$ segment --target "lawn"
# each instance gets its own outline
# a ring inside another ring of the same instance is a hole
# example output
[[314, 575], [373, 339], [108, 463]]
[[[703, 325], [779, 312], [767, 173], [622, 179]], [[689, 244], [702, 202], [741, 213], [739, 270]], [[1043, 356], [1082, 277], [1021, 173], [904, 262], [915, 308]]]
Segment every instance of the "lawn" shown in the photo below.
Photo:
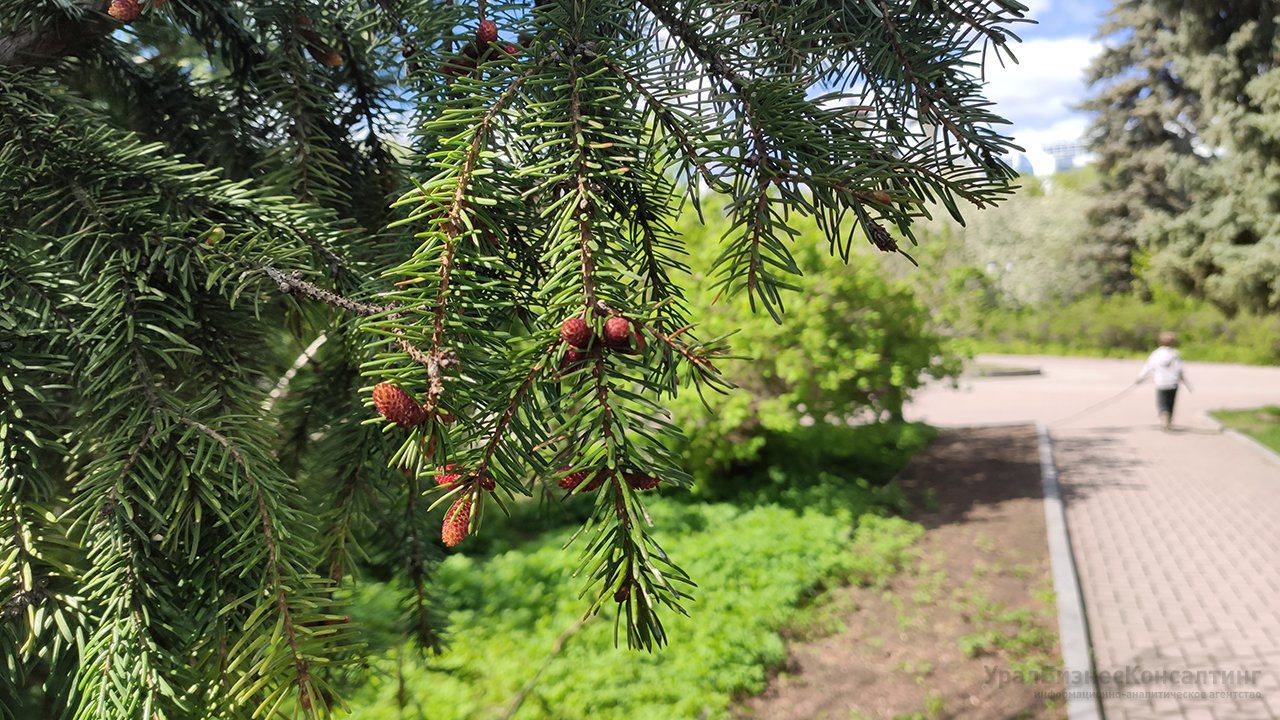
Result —
[[1211, 414], [1228, 427], [1248, 435], [1275, 451], [1280, 453], [1280, 406], [1271, 405], [1258, 408], [1243, 410], [1220, 410]]

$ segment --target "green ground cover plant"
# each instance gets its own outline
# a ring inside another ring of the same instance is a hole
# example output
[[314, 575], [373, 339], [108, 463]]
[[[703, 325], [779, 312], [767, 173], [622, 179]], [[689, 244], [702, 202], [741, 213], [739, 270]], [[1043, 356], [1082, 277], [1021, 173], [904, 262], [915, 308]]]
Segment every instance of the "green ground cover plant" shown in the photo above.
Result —
[[[867, 483], [840, 481], [841, 492], [861, 499], [836, 512], [786, 507], [777, 503], [681, 502], [661, 497], [650, 504], [661, 544], [684, 557], [700, 583], [689, 617], [672, 617], [670, 646], [657, 653], [626, 653], [615, 649], [617, 627], [607, 613], [576, 627], [582, 616], [580, 603], [562, 588], [574, 585], [575, 557], [560, 550], [572, 532], [568, 526], [513, 549], [485, 555], [451, 555], [440, 567], [440, 580], [452, 607], [448, 650], [429, 660], [401, 643], [385, 618], [398, 614], [392, 594], [371, 583], [363, 586], [355, 602], [356, 619], [373, 628], [383, 627], [381, 650], [371, 655], [371, 680], [352, 696], [354, 720], [390, 720], [408, 714], [436, 719], [504, 717], [523, 689], [537, 677], [514, 717], [524, 719], [726, 717], [735, 697], [763, 691], [769, 670], [786, 659], [782, 630], [804, 621], [809, 606], [825, 585], [839, 582], [878, 583], [899, 570], [907, 549], [924, 531], [918, 524], [878, 514], [895, 501], [893, 487], [874, 489]], [[830, 476], [813, 485], [837, 484]], [[551, 653], [559, 640], [564, 649], [553, 657]]]

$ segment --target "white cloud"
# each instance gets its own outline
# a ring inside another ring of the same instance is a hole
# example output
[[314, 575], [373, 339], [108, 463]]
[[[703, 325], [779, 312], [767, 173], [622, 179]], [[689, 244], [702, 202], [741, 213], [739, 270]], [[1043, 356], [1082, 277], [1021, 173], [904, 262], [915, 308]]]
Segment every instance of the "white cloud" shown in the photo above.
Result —
[[1038, 20], [1045, 15], [1053, 4], [1052, 0], [1023, 0], [1023, 4], [1029, 8], [1025, 16], [1034, 20]]
[[1084, 116], [1070, 107], [1085, 98], [1086, 90], [1084, 75], [1086, 67], [1101, 49], [1101, 44], [1086, 37], [1069, 37], [1056, 39], [1030, 40], [1013, 47], [1020, 63], [1001, 67], [995, 63], [987, 64], [986, 96], [996, 104], [995, 111], [1012, 121], [1011, 131], [1030, 156], [1041, 152], [1045, 143], [1079, 141], [1087, 123]]

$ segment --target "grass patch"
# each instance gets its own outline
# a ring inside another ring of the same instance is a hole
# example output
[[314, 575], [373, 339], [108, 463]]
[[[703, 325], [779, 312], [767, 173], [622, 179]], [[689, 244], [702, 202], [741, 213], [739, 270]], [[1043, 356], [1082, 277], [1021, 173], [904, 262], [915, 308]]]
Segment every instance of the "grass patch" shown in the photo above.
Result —
[[1280, 452], [1280, 406], [1272, 405], [1259, 408], [1244, 410], [1220, 410], [1211, 414], [1226, 426], [1250, 436], [1274, 451]]
[[1005, 655], [1015, 676], [1024, 682], [1032, 683], [1056, 670], [1058, 664], [1053, 652], [1057, 635], [1044, 627], [1052, 614], [1052, 589], [1046, 586], [1033, 589], [1033, 595], [1042, 605], [1039, 615], [1028, 608], [1010, 608], [992, 601], [982, 591], [960, 592], [953, 607], [961, 612], [975, 630], [959, 639], [960, 649], [966, 657], [973, 658], [1000, 652]]

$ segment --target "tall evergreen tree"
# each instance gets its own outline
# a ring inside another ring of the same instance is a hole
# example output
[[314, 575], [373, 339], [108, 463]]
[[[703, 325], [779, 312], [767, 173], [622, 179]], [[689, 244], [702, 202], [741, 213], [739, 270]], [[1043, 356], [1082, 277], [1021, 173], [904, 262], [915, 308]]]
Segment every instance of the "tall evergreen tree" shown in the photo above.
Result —
[[1198, 98], [1173, 66], [1176, 55], [1167, 4], [1124, 0], [1115, 3], [1098, 33], [1107, 43], [1088, 68], [1086, 77], [1094, 92], [1081, 108], [1097, 113], [1088, 134], [1089, 148], [1096, 156], [1101, 178], [1099, 191], [1088, 214], [1096, 230], [1105, 291], [1124, 292], [1133, 287], [1135, 251], [1150, 239], [1144, 235], [1166, 218], [1182, 213], [1187, 207], [1186, 191], [1176, 180], [1175, 168], [1195, 158], [1195, 142], [1200, 131]]
[[1273, 2], [1214, 2], [1165, 0], [1151, 3], [1117, 2], [1107, 32], [1122, 33], [1120, 44], [1103, 53], [1090, 72], [1102, 84], [1087, 107], [1099, 112], [1092, 143], [1109, 175], [1096, 214], [1103, 233], [1123, 249], [1141, 244], [1149, 258], [1138, 264], [1152, 280], [1208, 298], [1228, 310], [1271, 311], [1280, 307], [1280, 165], [1280, 34]]
[[670, 221], [708, 191], [730, 198], [716, 293], [744, 293], [777, 318], [795, 265], [793, 217], [814, 216], [832, 252], [847, 257], [858, 235], [893, 253], [928, 206], [989, 205], [1008, 192], [1007, 141], [981, 91], [979, 55], [1002, 56], [1025, 7], [1010, 0], [715, 0], [551, 0], [490, 6], [439, 0], [363, 0], [318, 4], [269, 0], [0, 0], [0, 583], [0, 714], [109, 719], [329, 715], [359, 655], [359, 634], [344, 614], [341, 591], [357, 571], [401, 579], [406, 588], [404, 628], [428, 648], [442, 642], [430, 563], [511, 501], [558, 486], [589, 497], [596, 510], [578, 542], [590, 613], [615, 600], [627, 643], [649, 648], [664, 641], [661, 606], [679, 610], [692, 582], [649, 536], [641, 492], [655, 484], [684, 485], [662, 401], [689, 385], [716, 386], [717, 343], [697, 340], [670, 271], [681, 266], [682, 244]]

